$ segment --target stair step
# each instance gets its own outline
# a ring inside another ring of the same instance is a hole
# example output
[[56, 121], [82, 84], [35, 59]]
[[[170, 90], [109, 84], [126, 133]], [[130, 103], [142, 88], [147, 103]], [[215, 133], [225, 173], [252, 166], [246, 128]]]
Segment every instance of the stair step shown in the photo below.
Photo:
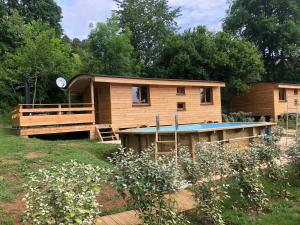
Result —
[[157, 143], [175, 143], [175, 141], [157, 141]]
[[157, 152], [158, 155], [163, 155], [172, 154], [172, 152]]
[[115, 136], [102, 136], [103, 140], [105, 138], [115, 138]]
[[104, 132], [100, 131], [102, 135], [103, 134], [112, 134], [114, 132], [110, 131]]

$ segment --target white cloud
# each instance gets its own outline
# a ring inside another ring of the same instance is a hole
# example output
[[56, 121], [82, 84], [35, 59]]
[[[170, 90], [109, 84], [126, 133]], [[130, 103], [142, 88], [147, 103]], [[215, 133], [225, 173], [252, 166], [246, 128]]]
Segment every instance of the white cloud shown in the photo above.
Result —
[[61, 6], [63, 13], [62, 25], [65, 32], [68, 36], [72, 38], [76, 37], [82, 39], [86, 38], [90, 31], [89, 24], [97, 22], [105, 22], [110, 15], [112, 10], [116, 7], [114, 2], [111, 0], [57, 0], [57, 3]]
[[[56, 0], [58, 4], [62, 7], [63, 15], [62, 25], [66, 34], [72, 38], [77, 37], [81, 39], [86, 38], [90, 31], [89, 26], [90, 23], [101, 22], [105, 22], [107, 18], [111, 16], [111, 10], [116, 9], [116, 3], [112, 0]], [[221, 29], [221, 21], [225, 16], [227, 7], [226, 0], [169, 0], [170, 6], [175, 7], [181, 7], [181, 15], [177, 20], [179, 27], [183, 30], [200, 25], [206, 25], [210, 30], [217, 31]]]
[[169, 0], [171, 6], [176, 7], [180, 7], [182, 16], [178, 18], [177, 22], [181, 29], [185, 29], [197, 26], [198, 25], [204, 25], [208, 27], [212, 31], [217, 31], [221, 30], [222, 19], [225, 17], [227, 8], [227, 0]]

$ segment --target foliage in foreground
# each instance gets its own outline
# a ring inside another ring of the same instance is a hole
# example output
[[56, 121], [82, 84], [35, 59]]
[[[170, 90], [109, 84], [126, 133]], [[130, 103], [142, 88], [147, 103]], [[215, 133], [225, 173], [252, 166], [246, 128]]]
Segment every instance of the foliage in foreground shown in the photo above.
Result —
[[227, 148], [222, 145], [214, 144], [198, 144], [195, 153], [193, 160], [188, 148], [181, 148], [179, 161], [185, 177], [192, 185], [192, 190], [197, 203], [197, 215], [205, 219], [208, 223], [219, 224], [225, 224], [223, 217], [223, 209], [224, 201], [229, 197], [227, 192], [228, 184], [227, 180], [223, 179], [226, 175], [232, 176], [243, 200], [242, 207], [259, 212], [265, 209], [268, 205], [268, 200], [261, 178], [263, 172], [260, 165], [266, 165], [268, 172], [268, 176], [272, 181], [276, 181], [279, 185], [278, 190], [286, 196], [287, 188], [286, 172], [284, 166], [277, 162], [280, 158], [280, 150], [278, 143], [282, 134], [282, 130], [278, 127], [274, 127], [271, 131], [269, 137], [265, 140], [260, 140], [256, 142], [247, 150]]
[[246, 152], [236, 151], [232, 156], [231, 166], [235, 180], [237, 181], [240, 191], [241, 197], [245, 200], [248, 205], [248, 207], [258, 212], [264, 209], [267, 205], [268, 200], [266, 195], [264, 191], [264, 187], [260, 179], [261, 175], [259, 170], [257, 161], [254, 155], [250, 152]]
[[294, 167], [295, 171], [297, 177], [300, 177], [300, 133], [298, 133], [297, 136], [296, 140], [293, 146], [290, 147], [288, 151], [288, 154]]
[[78, 163], [74, 161], [72, 162], [63, 164], [62, 166], [55, 166], [48, 169], [41, 169], [29, 176], [29, 180], [25, 187], [28, 193], [25, 195], [26, 205], [26, 209], [24, 217], [24, 221], [30, 224], [37, 225], [68, 224], [85, 224], [87, 225], [94, 224], [95, 219], [99, 214], [99, 206], [96, 200], [96, 195], [100, 192], [99, 185], [101, 181], [100, 174], [100, 168]]
[[254, 143], [251, 148], [252, 150], [252, 154], [255, 154], [256, 159], [261, 167], [262, 165], [261, 172], [262, 174], [266, 174], [270, 180], [278, 182], [278, 184], [274, 190], [279, 195], [284, 197], [288, 196], [287, 187], [289, 184], [287, 180], [285, 165], [283, 163], [281, 159], [282, 153], [280, 147], [279, 142], [283, 134], [283, 129], [279, 126], [274, 126], [271, 130], [269, 137], [267, 137], [267, 144], [259, 142]]
[[180, 164], [185, 173], [185, 177], [192, 183], [192, 190], [194, 194], [195, 199], [197, 203], [197, 214], [206, 219], [208, 223], [219, 224], [221, 225], [225, 223], [222, 217], [222, 212], [224, 200], [229, 197], [226, 190], [228, 186], [226, 184], [222, 184], [218, 179], [217, 181], [217, 176], [223, 177], [225, 175], [227, 167], [226, 166], [226, 153], [222, 147], [218, 145], [206, 145], [198, 144], [196, 150], [196, 155], [194, 161], [191, 156], [187, 148], [182, 148], [180, 151]]
[[139, 154], [131, 150], [126, 151], [120, 148], [120, 152], [117, 153], [109, 160], [116, 165], [113, 170], [109, 171], [111, 183], [125, 199], [129, 199], [133, 207], [138, 210], [145, 224], [154, 224], [165, 225], [178, 224], [180, 225], [189, 224], [183, 216], [175, 211], [175, 202], [170, 195], [178, 191], [182, 184], [179, 169], [174, 158], [160, 157], [154, 161], [151, 149], [143, 151]]

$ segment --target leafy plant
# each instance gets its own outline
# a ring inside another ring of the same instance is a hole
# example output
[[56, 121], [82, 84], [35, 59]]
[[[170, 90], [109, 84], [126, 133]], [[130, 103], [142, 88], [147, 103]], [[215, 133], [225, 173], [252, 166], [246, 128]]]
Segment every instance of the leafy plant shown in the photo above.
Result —
[[259, 119], [259, 122], [266, 122], [266, 120], [265, 116], [261, 116]]
[[145, 224], [162, 224], [188, 224], [185, 218], [180, 214], [175, 211], [175, 200], [169, 195], [178, 191], [182, 184], [179, 168], [174, 157], [167, 158], [165, 157], [160, 157], [155, 160], [152, 155], [153, 149], [148, 149], [143, 151], [139, 154], [131, 150], [125, 151], [123, 148], [109, 160], [116, 166], [111, 170], [108, 169], [109, 179], [113, 187], [115, 187], [124, 198], [129, 200], [133, 207], [138, 210]]
[[194, 161], [189, 152], [186, 148], [181, 148], [180, 153], [180, 159], [179, 161], [185, 175], [185, 178], [193, 184], [192, 189], [195, 198], [197, 203], [197, 213], [204, 218], [210, 222], [214, 224], [225, 224], [222, 215], [222, 211], [224, 200], [229, 197], [226, 190], [228, 186], [224, 184], [217, 180], [217, 176], [223, 176], [226, 172], [226, 153], [223, 147], [219, 145], [205, 145], [198, 143], [196, 150], [196, 156]]
[[244, 152], [237, 150], [232, 154], [230, 163], [234, 177], [236, 180], [239, 187], [241, 197], [244, 199], [249, 206], [251, 208], [258, 212], [264, 209], [267, 205], [268, 200], [262, 183], [260, 179], [261, 176], [258, 167], [256, 156], [252, 151], [244, 151]]
[[48, 169], [41, 169], [34, 173], [30, 174], [28, 182], [25, 186], [27, 193], [25, 196], [26, 204], [26, 210], [24, 216], [24, 221], [30, 224], [38, 225], [67, 224], [94, 224], [96, 216], [99, 216], [99, 206], [96, 200], [96, 196], [100, 191], [99, 185], [101, 181], [100, 172], [100, 168], [78, 163], [78, 162], [73, 161], [69, 163], [65, 163], [61, 166], [55, 166]]
[[270, 179], [277, 182], [276, 190], [280, 196], [286, 197], [288, 195], [287, 188], [289, 184], [287, 180], [287, 172], [285, 166], [282, 164], [281, 157], [282, 156], [280, 147], [279, 142], [283, 134], [283, 129], [279, 126], [273, 126], [271, 130], [269, 137], [267, 137], [267, 141], [259, 142], [255, 142], [251, 147], [251, 152], [255, 155], [259, 165], [262, 169], [262, 172], [267, 174]]
[[263, 164], [267, 166], [267, 168], [270, 168], [277, 164], [277, 161], [280, 161], [281, 155], [281, 151], [280, 146], [278, 142], [279, 142], [283, 134], [283, 129], [279, 126], [275, 126], [271, 128], [270, 133], [264, 140], [259, 140], [255, 142], [251, 145], [251, 151], [250, 151], [253, 157], [255, 157], [258, 163], [258, 164], [262, 165]]
[[297, 177], [300, 177], [300, 135], [298, 131], [297, 136], [295, 143], [288, 149], [288, 155], [290, 158], [292, 163], [295, 170], [295, 173]]
[[239, 112], [234, 112], [227, 114], [229, 115], [223, 114], [222, 117], [224, 122], [252, 122], [254, 121], [254, 117], [253, 117], [252, 113], [248, 112], [250, 113], [241, 111]]

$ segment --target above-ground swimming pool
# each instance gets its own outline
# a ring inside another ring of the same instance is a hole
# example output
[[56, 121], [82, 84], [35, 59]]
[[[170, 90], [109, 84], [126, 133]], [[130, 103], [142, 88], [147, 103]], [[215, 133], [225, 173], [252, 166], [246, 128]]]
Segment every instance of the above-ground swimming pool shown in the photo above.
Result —
[[[198, 124], [191, 124], [179, 125], [177, 131], [178, 132], [202, 132], [214, 130], [220, 130], [238, 128], [242, 128], [258, 126], [267, 126], [265, 125], [270, 123], [261, 123], [249, 122], [247, 123], [218, 123]], [[155, 128], [157, 127], [146, 127], [144, 128], [137, 128], [124, 130], [120, 133], [137, 133], [135, 134], [142, 133], [155, 133], [157, 129]], [[159, 132], [163, 132], [167, 133], [170, 132], [174, 133], [175, 131], [175, 126], [163, 126], [159, 128]]]
[[[265, 135], [268, 129], [276, 123], [264, 123], [250, 122], [248, 123], [225, 123], [193, 124], [189, 124], [179, 125], [176, 131], [177, 133], [177, 141], [178, 145], [190, 147], [191, 151], [195, 150], [195, 145], [200, 142], [220, 142], [226, 144], [247, 146], [256, 138], [260, 136]], [[154, 144], [157, 130], [156, 127], [147, 127], [145, 128], [136, 128], [123, 130], [119, 132], [122, 146], [126, 148], [131, 148], [140, 151]], [[171, 151], [174, 147], [174, 143], [171, 142], [175, 140], [175, 126], [161, 126], [158, 133], [160, 142], [158, 146], [159, 151], [164, 152]]]

